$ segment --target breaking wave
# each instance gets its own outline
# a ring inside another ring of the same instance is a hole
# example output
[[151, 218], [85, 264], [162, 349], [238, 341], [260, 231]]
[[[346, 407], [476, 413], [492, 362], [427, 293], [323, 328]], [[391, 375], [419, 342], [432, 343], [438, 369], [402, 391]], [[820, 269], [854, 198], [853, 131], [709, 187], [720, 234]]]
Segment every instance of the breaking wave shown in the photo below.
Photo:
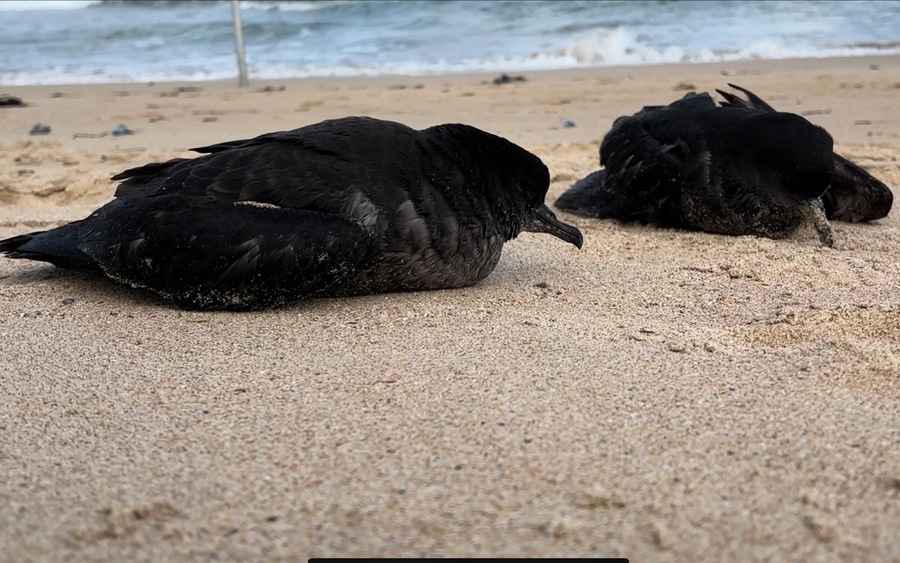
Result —
[[[325, 0], [285, 1], [244, 0], [244, 28], [251, 76], [264, 79], [322, 76], [350, 76], [395, 74], [412, 75], [482, 71], [520, 71], [625, 65], [867, 55], [900, 53], [900, 5], [871, 2], [688, 2], [659, 3], [617, 2], [505, 2], [501, 3]], [[17, 55], [0, 59], [0, 83], [9, 85], [223, 79], [232, 77], [235, 71], [229, 2], [164, 1], [160, 2], [122, 1], [18, 2], [0, 1], [0, 51]]]

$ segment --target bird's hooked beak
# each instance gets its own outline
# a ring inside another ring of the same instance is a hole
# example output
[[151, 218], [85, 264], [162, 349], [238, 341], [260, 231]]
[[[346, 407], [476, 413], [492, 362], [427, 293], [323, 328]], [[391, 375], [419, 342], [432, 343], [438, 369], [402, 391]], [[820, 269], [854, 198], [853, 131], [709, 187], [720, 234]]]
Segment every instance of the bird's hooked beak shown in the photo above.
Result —
[[574, 245], [581, 250], [583, 244], [583, 234], [574, 226], [566, 224], [558, 220], [553, 212], [544, 204], [535, 209], [532, 215], [523, 227], [523, 231], [538, 233], [548, 233]]

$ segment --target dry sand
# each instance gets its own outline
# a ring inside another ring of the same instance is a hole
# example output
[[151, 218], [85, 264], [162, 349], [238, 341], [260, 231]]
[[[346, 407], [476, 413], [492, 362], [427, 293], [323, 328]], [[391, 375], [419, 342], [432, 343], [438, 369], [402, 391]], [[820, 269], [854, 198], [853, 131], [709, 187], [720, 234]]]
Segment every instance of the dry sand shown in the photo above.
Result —
[[[314, 301], [288, 308], [251, 314], [181, 312], [149, 296], [93, 277], [0, 258], [0, 561], [295, 560], [314, 555], [620, 555], [635, 561], [900, 561], [900, 224], [897, 213], [868, 226], [837, 223], [834, 250], [801, 240], [780, 241], [679, 232], [570, 217], [587, 235], [583, 252], [547, 236], [524, 235], [509, 245], [497, 269], [484, 283], [469, 289]], [[183, 154], [187, 148], [350, 114], [367, 114], [420, 126], [460, 120], [506, 136], [541, 155], [554, 177], [549, 200], [597, 166], [597, 143], [615, 116], [678, 97], [680, 82], [707, 89], [732, 81], [757, 91], [780, 109], [804, 113], [833, 133], [840, 149], [893, 186], [900, 186], [900, 56], [529, 73], [527, 82], [494, 87], [487, 75], [261, 82], [244, 91], [222, 83], [5, 88], [31, 105], [21, 109], [0, 109], [0, 237], [77, 219], [112, 196], [108, 175], [130, 165]], [[73, 138], [74, 134], [107, 132], [120, 122], [138, 131], [128, 137]], [[53, 126], [50, 136], [29, 138], [27, 131], [37, 120]], [[287, 86], [282, 92], [255, 92], [267, 84]]]

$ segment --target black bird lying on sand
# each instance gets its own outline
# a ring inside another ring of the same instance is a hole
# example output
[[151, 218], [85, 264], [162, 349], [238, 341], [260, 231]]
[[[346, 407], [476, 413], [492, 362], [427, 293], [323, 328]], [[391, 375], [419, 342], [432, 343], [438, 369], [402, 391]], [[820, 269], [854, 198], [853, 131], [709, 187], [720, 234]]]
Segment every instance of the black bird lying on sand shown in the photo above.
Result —
[[10, 257], [44, 261], [63, 267], [103, 271], [108, 277], [131, 286], [149, 289], [185, 308], [244, 309], [274, 306], [311, 296], [462, 287], [476, 283], [494, 270], [505, 242], [524, 231], [550, 233], [581, 248], [582, 236], [577, 228], [560, 222], [543, 202], [549, 185], [549, 171], [537, 156], [500, 137], [460, 124], [441, 125], [418, 131], [397, 123], [361, 117], [325, 121], [298, 129], [194, 149], [206, 156], [155, 163], [125, 171], [112, 178], [121, 181], [115, 199], [86, 218], [51, 230], [31, 233], [0, 241], [0, 251]]
[[718, 107], [710, 95], [690, 93], [668, 106], [647, 106], [634, 115], [617, 118], [600, 147], [600, 165], [606, 167], [580, 180], [554, 203], [557, 208], [581, 215], [647, 223], [731, 235], [755, 234], [773, 238], [785, 238], [803, 224], [813, 224], [823, 244], [834, 244], [828, 218], [850, 221], [867, 221], [885, 217], [893, 204], [891, 190], [855, 164], [834, 153], [832, 137], [823, 129], [794, 114], [778, 112], [748, 90], [730, 84], [748, 96], [746, 101], [734, 94], [718, 91], [725, 99]]

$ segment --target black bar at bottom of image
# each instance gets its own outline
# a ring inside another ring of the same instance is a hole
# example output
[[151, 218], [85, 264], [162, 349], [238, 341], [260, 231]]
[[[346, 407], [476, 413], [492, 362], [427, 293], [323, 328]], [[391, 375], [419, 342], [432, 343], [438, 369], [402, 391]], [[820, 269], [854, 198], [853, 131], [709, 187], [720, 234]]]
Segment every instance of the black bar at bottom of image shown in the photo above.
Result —
[[487, 558], [482, 557], [470, 558], [406, 557], [399, 558], [389, 557], [384, 558], [312, 558], [308, 559], [308, 563], [356, 563], [394, 561], [400, 560], [405, 561], [434, 561], [444, 563], [465, 563], [494, 562], [512, 560], [523, 560], [549, 562], [559, 561], [560, 562], [575, 562], [618, 563], [629, 563], [629, 559], [622, 558], [581, 557], [565, 558], [543, 557], [519, 557], [505, 558], [501, 557]]

